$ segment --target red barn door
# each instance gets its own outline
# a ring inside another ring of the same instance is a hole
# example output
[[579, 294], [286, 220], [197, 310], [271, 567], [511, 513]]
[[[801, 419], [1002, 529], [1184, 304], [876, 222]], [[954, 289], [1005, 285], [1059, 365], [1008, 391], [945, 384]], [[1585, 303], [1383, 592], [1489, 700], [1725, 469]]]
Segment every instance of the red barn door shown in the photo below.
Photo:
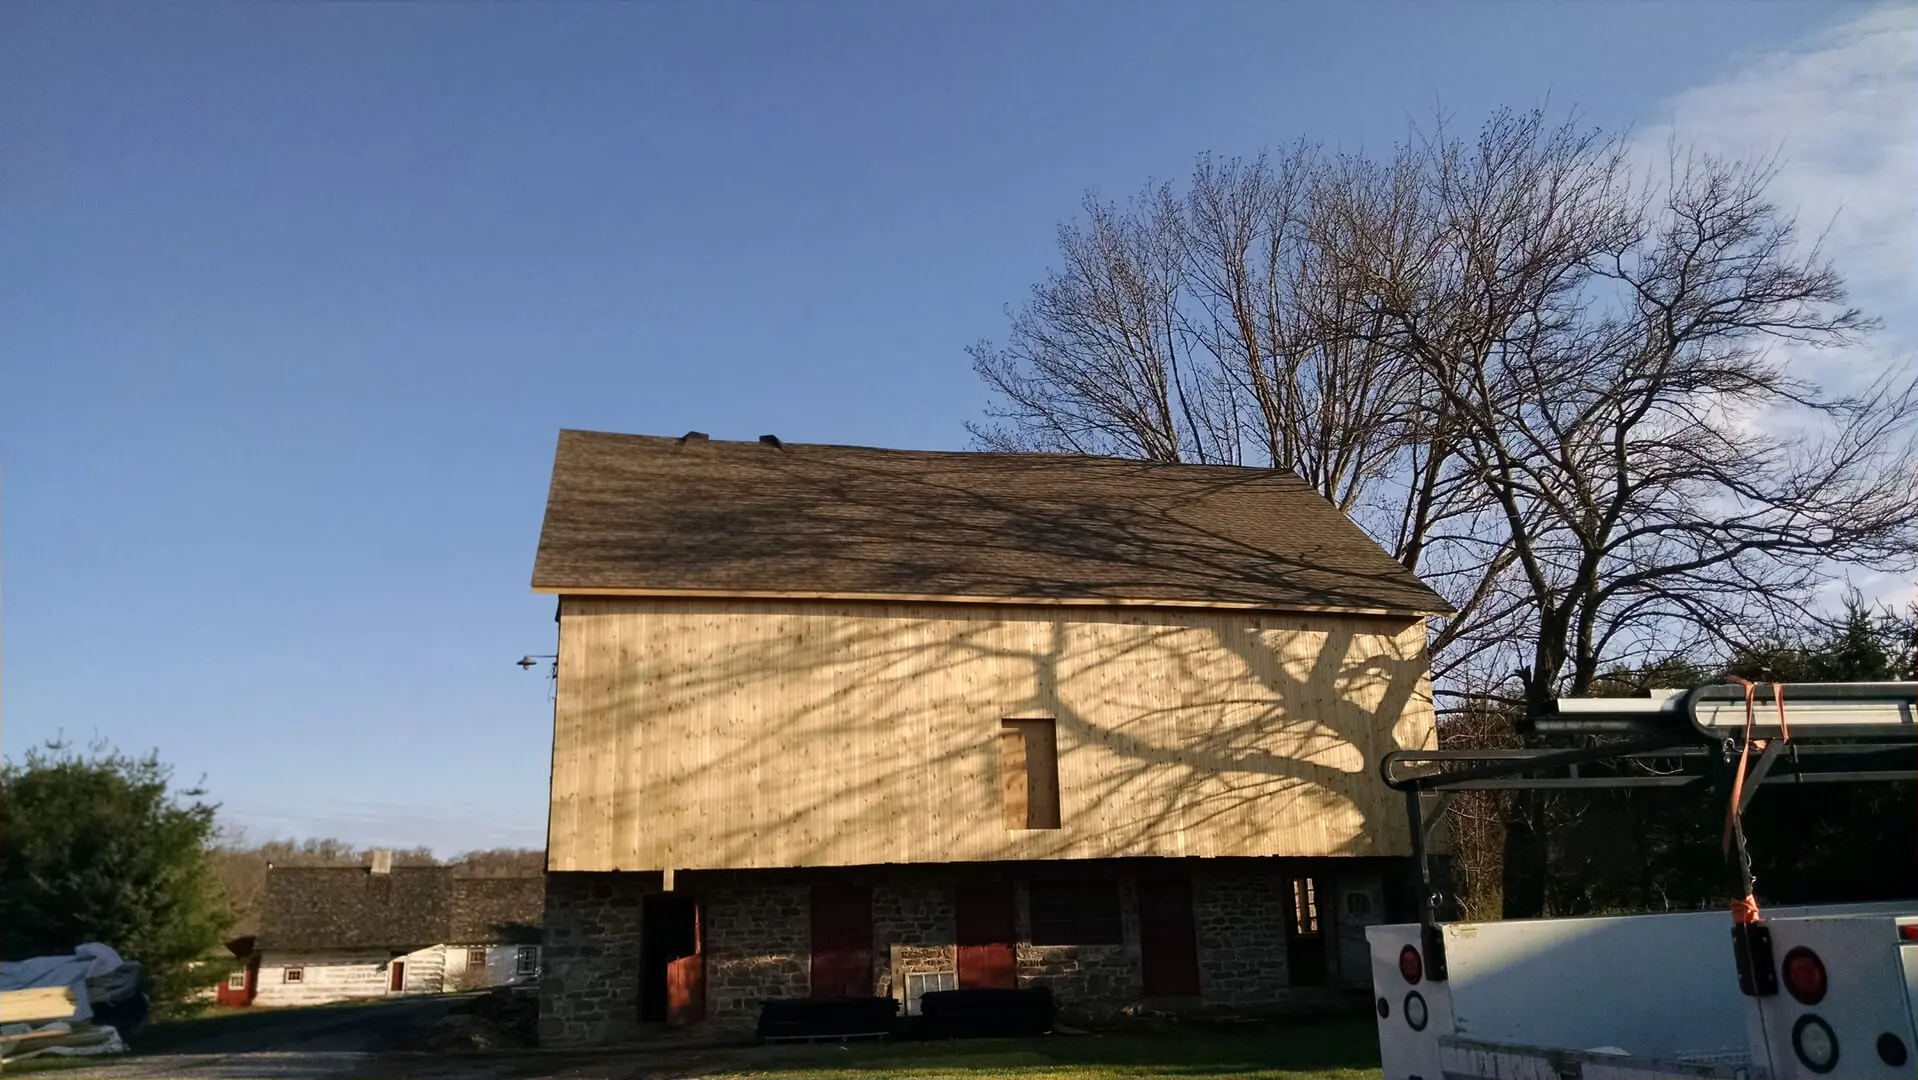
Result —
[[1141, 878], [1138, 883], [1141, 957], [1144, 992], [1149, 997], [1191, 997], [1201, 994], [1192, 895], [1189, 879], [1180, 878]]
[[1008, 883], [970, 883], [958, 885], [955, 897], [955, 926], [957, 946], [957, 980], [959, 988], [1016, 988], [1014, 904], [1012, 886]]
[[667, 990], [667, 1024], [672, 1025], [685, 1025], [705, 1020], [705, 978], [703, 948], [703, 930], [700, 924], [700, 909], [696, 902], [687, 905], [691, 923], [691, 952], [668, 962], [666, 974]]
[[815, 998], [870, 997], [874, 995], [872, 896], [870, 888], [851, 886], [815, 886], [811, 894], [811, 995]]

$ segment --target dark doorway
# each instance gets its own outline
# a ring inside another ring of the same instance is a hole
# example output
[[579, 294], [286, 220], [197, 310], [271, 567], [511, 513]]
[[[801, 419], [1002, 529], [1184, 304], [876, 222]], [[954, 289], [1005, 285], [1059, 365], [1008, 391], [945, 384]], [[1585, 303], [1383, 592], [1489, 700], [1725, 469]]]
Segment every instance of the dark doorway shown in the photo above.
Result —
[[1015, 989], [1017, 985], [1015, 965], [1015, 924], [1013, 891], [1010, 883], [981, 882], [958, 885], [955, 897], [955, 932], [957, 948], [957, 985], [963, 989]]
[[405, 961], [397, 959], [390, 961], [389, 991], [393, 993], [403, 992], [405, 988]]
[[657, 893], [643, 897], [640, 960], [640, 1020], [647, 1022], [687, 1023], [704, 1018], [704, 984], [698, 904], [690, 895], [675, 893]]
[[811, 895], [811, 995], [815, 998], [873, 997], [873, 948], [872, 893], [870, 888], [854, 886], [814, 886]]
[[1195, 997], [1200, 995], [1200, 980], [1190, 879], [1182, 877], [1142, 878], [1138, 883], [1141, 957], [1144, 994], [1150, 997]]
[[1287, 959], [1289, 982], [1295, 986], [1322, 986], [1328, 983], [1327, 943], [1320, 920], [1317, 883], [1314, 878], [1300, 877], [1290, 879], [1287, 909]]

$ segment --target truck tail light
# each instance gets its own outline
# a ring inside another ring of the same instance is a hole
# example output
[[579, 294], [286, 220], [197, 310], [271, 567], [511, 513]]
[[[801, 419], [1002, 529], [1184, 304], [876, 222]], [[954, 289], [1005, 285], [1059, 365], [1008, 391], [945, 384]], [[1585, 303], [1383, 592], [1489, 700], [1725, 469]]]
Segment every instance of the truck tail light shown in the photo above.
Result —
[[1783, 983], [1793, 998], [1805, 1005], [1814, 1005], [1822, 1001], [1827, 989], [1827, 972], [1819, 957], [1807, 947], [1797, 946], [1787, 952], [1783, 961]]
[[1416, 947], [1409, 944], [1403, 947], [1399, 955], [1398, 964], [1400, 974], [1408, 984], [1417, 984], [1423, 978], [1423, 962], [1420, 954]]
[[1901, 924], [1898, 928], [1900, 939], [1907, 941], [1918, 941], [1918, 924]]

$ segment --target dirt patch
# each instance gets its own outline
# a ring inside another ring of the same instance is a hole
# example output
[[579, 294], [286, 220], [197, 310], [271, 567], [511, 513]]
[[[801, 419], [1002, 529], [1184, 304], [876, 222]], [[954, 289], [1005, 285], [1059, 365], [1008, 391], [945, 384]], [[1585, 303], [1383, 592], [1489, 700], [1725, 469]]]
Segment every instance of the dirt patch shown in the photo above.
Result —
[[538, 997], [522, 989], [501, 987], [461, 1003], [423, 1035], [415, 1048], [437, 1053], [474, 1053], [535, 1047], [537, 1041]]

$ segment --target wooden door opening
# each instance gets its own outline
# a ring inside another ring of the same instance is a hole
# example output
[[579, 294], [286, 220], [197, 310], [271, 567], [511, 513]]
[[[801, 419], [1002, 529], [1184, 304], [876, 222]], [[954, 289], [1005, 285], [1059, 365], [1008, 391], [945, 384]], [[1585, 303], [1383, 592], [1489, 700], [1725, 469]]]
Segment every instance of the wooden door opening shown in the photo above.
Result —
[[405, 960], [395, 958], [389, 962], [389, 993], [402, 993], [405, 988]]
[[1333, 925], [1330, 932], [1335, 943], [1337, 984], [1343, 988], [1363, 989], [1371, 986], [1371, 949], [1365, 934], [1367, 927], [1385, 922], [1385, 891], [1381, 875], [1341, 875], [1335, 882], [1339, 900], [1331, 912]]
[[1295, 986], [1325, 986], [1328, 980], [1327, 942], [1320, 922], [1317, 882], [1308, 876], [1290, 879], [1287, 911], [1287, 960], [1289, 983]]
[[811, 996], [815, 998], [863, 998], [874, 996], [872, 894], [871, 888], [855, 886], [815, 886], [811, 893], [811, 959], [810, 974]]
[[957, 985], [963, 989], [1013, 989], [1017, 988], [1016, 965], [1016, 933], [1013, 890], [1010, 883], [980, 882], [958, 885], [955, 896], [955, 936], [957, 947]]
[[703, 946], [698, 905], [692, 897], [681, 893], [658, 893], [643, 897], [641, 917], [640, 974], [640, 1019], [645, 1022], [662, 1022], [677, 1025], [692, 1023], [704, 1018], [705, 1002]]
[[1003, 822], [1007, 830], [1058, 829], [1061, 824], [1057, 753], [1056, 721], [1049, 718], [1036, 719], [1009, 719], [1001, 721], [1000, 742], [1000, 770]]
[[1201, 994], [1195, 921], [1190, 882], [1186, 877], [1142, 878], [1138, 883], [1142, 977], [1144, 994], [1149, 997], [1197, 997]]

